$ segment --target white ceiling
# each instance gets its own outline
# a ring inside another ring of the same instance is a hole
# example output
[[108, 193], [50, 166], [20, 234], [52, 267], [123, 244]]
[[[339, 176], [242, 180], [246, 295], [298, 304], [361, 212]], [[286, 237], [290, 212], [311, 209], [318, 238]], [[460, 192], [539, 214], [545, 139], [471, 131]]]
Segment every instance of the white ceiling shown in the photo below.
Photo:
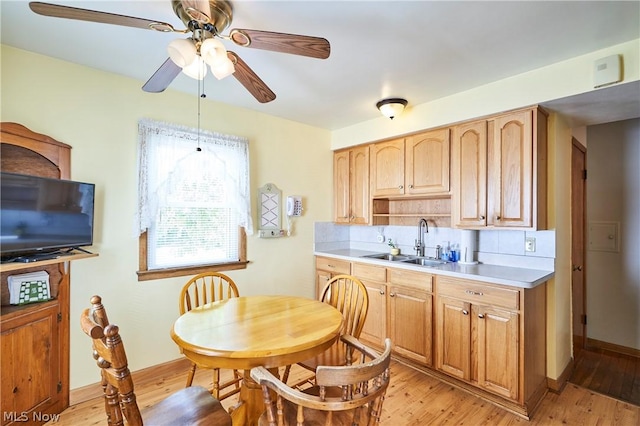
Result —
[[[272, 103], [260, 104], [232, 77], [219, 81], [210, 75], [204, 80], [207, 99], [254, 110], [331, 130], [379, 117], [374, 103], [385, 97], [404, 97], [413, 105], [419, 104], [627, 41], [640, 38], [640, 1], [498, 1], [309, 1], [240, 1], [234, 1], [234, 17], [230, 28], [245, 28], [325, 37], [331, 42], [331, 56], [323, 60], [240, 47], [225, 41], [226, 47], [234, 51], [268, 84], [278, 97]], [[1, 42], [7, 45], [134, 78], [142, 85], [167, 58], [166, 44], [181, 35], [111, 25], [40, 16], [29, 10], [27, 1], [1, 0], [0, 4]], [[586, 98], [579, 96], [548, 103], [555, 109], [570, 111], [575, 123], [580, 125], [631, 118], [640, 116], [640, 85], [635, 83], [624, 89], [610, 89], [593, 92]], [[169, 1], [55, 1], [49, 2], [166, 22], [177, 28], [185, 27], [174, 14]], [[180, 74], [169, 88], [197, 94], [197, 81]]]

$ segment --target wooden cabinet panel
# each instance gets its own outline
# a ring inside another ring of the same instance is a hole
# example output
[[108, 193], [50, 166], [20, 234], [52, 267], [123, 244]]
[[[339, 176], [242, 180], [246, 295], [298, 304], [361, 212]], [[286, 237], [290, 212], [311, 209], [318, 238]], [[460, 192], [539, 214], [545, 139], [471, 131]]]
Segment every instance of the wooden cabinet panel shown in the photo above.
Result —
[[484, 227], [486, 224], [487, 206], [487, 124], [485, 120], [475, 122], [462, 124], [454, 128], [452, 156], [453, 180], [454, 192], [453, 197], [455, 201], [453, 211], [453, 222], [456, 227]]
[[515, 289], [489, 285], [467, 280], [463, 280], [447, 277], [439, 277], [439, 283], [441, 284], [437, 293], [449, 296], [469, 301], [469, 302], [502, 307], [515, 310], [519, 309], [519, 291]]
[[375, 197], [404, 195], [405, 140], [399, 139], [385, 142], [376, 143], [371, 146], [370, 159], [371, 196]]
[[370, 215], [369, 178], [369, 146], [363, 146], [341, 151], [334, 152], [334, 219], [335, 223], [368, 224]]
[[387, 268], [383, 266], [379, 266], [354, 262], [352, 265], [352, 274], [362, 280], [371, 280], [381, 282], [386, 282], [387, 278]]
[[514, 400], [518, 400], [519, 356], [519, 317], [518, 313], [498, 309], [485, 306], [472, 305], [472, 335], [478, 337], [473, 342], [472, 352], [477, 358], [477, 368], [475, 380], [477, 380], [478, 385], [492, 392]]
[[389, 288], [389, 305], [390, 329], [389, 334], [394, 346], [393, 350], [400, 355], [420, 362], [428, 366], [432, 366], [432, 293], [423, 290], [401, 286], [391, 284]]
[[389, 282], [409, 287], [414, 287], [428, 292], [432, 292], [433, 276], [432, 274], [402, 269], [389, 268], [388, 272], [389, 278]]
[[508, 114], [491, 120], [490, 128], [492, 129], [491, 142], [488, 155], [488, 168], [490, 172], [488, 177], [490, 222], [497, 226], [515, 226], [532, 227], [533, 177], [533, 114], [532, 110], [527, 110]]
[[546, 164], [547, 160], [546, 115], [540, 108], [530, 108], [511, 112], [484, 120], [462, 124], [455, 127], [453, 134], [452, 162], [453, 176], [452, 206], [453, 222], [455, 227], [475, 229], [489, 227], [546, 229]]
[[456, 299], [438, 296], [438, 312], [436, 316], [437, 350], [436, 363], [436, 367], [440, 370], [455, 377], [465, 380], [470, 380], [471, 376], [470, 365], [471, 338], [470, 303]]
[[360, 338], [373, 346], [380, 347], [384, 347], [384, 340], [387, 336], [387, 287], [385, 283], [376, 282], [363, 279], [361, 280], [367, 289], [369, 304], [367, 316]]
[[350, 274], [351, 266], [351, 262], [347, 260], [343, 260], [332, 258], [322, 257], [318, 256], [316, 259], [316, 269], [321, 270], [328, 271], [334, 274]]
[[449, 192], [450, 186], [450, 132], [448, 128], [430, 131], [407, 137], [405, 141], [405, 194], [445, 194]]
[[[57, 301], [43, 303], [36, 310], [25, 311], [23, 315], [12, 316], [9, 320], [1, 320], [1, 337], [2, 355], [1, 359], [2, 383], [2, 412], [22, 414], [37, 411], [57, 413], [63, 410], [62, 389], [57, 388], [61, 383], [59, 325], [58, 319], [59, 307]], [[12, 424], [12, 421], [20, 421], [16, 418], [3, 416], [2, 425]], [[32, 420], [30, 413], [27, 417]]]

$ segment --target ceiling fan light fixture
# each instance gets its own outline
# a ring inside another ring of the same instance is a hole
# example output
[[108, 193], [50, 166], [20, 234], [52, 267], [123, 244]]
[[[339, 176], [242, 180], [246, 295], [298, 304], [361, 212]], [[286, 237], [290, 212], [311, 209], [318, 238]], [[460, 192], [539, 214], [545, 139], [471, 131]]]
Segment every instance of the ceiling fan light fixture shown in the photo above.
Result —
[[169, 56], [174, 63], [179, 67], [184, 68], [193, 62], [197, 55], [197, 50], [195, 45], [191, 39], [177, 39], [170, 42], [167, 48]]
[[207, 73], [207, 68], [206, 64], [200, 56], [196, 56], [194, 60], [190, 64], [185, 67], [183, 67], [182, 72], [188, 76], [197, 80], [203, 80]]
[[389, 98], [387, 99], [383, 99], [376, 103], [376, 106], [383, 115], [391, 119], [392, 119], [403, 112], [408, 103], [407, 100], [400, 98]]
[[210, 64], [212, 74], [219, 80], [220, 80], [234, 73], [235, 69], [234, 63], [225, 55], [225, 57], [220, 59], [216, 61], [212, 64]]
[[200, 54], [203, 59], [207, 64], [213, 68], [216, 63], [222, 59], [226, 59], [227, 57], [226, 49], [220, 40], [212, 38], [209, 38], [204, 41], [200, 47]]

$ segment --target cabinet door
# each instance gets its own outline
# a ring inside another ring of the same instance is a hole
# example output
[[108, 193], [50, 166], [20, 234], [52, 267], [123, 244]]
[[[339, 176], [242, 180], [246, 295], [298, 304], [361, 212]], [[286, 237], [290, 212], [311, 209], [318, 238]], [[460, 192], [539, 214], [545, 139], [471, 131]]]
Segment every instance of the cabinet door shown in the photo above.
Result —
[[446, 373], [464, 380], [470, 380], [471, 376], [470, 372], [471, 368], [470, 361], [470, 336], [471, 332], [470, 309], [470, 303], [455, 299], [439, 296], [438, 299], [438, 312], [436, 316], [437, 349], [436, 368]]
[[429, 366], [433, 365], [432, 360], [432, 294], [419, 289], [393, 285], [389, 287], [390, 337], [393, 343], [395, 352], [402, 356], [412, 359]]
[[367, 289], [369, 303], [367, 315], [363, 329], [359, 338], [376, 347], [382, 348], [384, 344], [384, 340], [387, 336], [387, 305], [386, 284], [363, 280], [362, 281]]
[[448, 193], [450, 188], [450, 135], [449, 129], [440, 129], [408, 137], [405, 142], [405, 194], [436, 194]]
[[319, 300], [321, 299], [321, 294], [324, 288], [333, 275], [330, 271], [318, 270], [316, 272], [316, 299]]
[[474, 333], [478, 337], [473, 339], [474, 345], [473, 353], [477, 358], [477, 381], [478, 385], [490, 391], [514, 400], [518, 399], [519, 337], [519, 317], [518, 313], [482, 306], [473, 305], [472, 310], [472, 320]]
[[60, 384], [59, 339], [57, 315], [59, 308], [57, 303], [25, 316], [16, 318], [2, 323], [1, 346], [2, 404], [1, 411], [5, 414], [2, 419], [2, 425], [9, 424], [12, 420], [20, 422], [20, 418], [11, 418], [8, 414], [13, 413], [17, 416], [25, 415], [32, 420], [31, 412], [36, 410], [43, 413], [60, 412]]
[[404, 173], [405, 155], [404, 139], [400, 139], [386, 142], [376, 143], [371, 146], [370, 158], [371, 188], [371, 197], [400, 195], [404, 194]]
[[492, 129], [488, 157], [488, 186], [489, 190], [488, 223], [495, 226], [518, 227], [532, 227], [533, 177], [533, 113], [530, 109], [498, 117], [491, 121], [489, 125]]
[[486, 227], [487, 205], [487, 122], [483, 120], [454, 127], [453, 146], [453, 179], [454, 183], [453, 204], [453, 219], [455, 227], [467, 228]]
[[349, 171], [350, 175], [349, 198], [350, 223], [355, 224], [369, 224], [370, 199], [369, 194], [369, 166], [369, 146], [364, 147], [355, 148], [350, 151], [350, 164]]
[[349, 223], [350, 217], [350, 183], [349, 179], [350, 171], [350, 155], [349, 151], [339, 151], [334, 153], [333, 169], [334, 189], [334, 221], [337, 223]]

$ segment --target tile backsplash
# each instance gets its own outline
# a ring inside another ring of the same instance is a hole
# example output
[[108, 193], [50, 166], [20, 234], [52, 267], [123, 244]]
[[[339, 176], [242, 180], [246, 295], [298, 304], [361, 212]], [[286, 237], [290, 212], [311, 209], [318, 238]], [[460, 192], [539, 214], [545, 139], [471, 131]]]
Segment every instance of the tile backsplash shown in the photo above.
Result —
[[[475, 232], [477, 238], [474, 259], [482, 263], [548, 270], [554, 270], [555, 256], [555, 231], [480, 230]], [[392, 239], [404, 254], [415, 254], [414, 245], [418, 235], [418, 226], [376, 226], [338, 225], [331, 222], [315, 222], [314, 249], [320, 251], [348, 248], [376, 252], [389, 252], [388, 240]], [[426, 256], [435, 256], [437, 245], [460, 245], [462, 240], [463, 230], [450, 228], [429, 227], [423, 238]], [[535, 252], [525, 252], [525, 238], [535, 238]], [[378, 242], [379, 235], [384, 236], [384, 242]]]

